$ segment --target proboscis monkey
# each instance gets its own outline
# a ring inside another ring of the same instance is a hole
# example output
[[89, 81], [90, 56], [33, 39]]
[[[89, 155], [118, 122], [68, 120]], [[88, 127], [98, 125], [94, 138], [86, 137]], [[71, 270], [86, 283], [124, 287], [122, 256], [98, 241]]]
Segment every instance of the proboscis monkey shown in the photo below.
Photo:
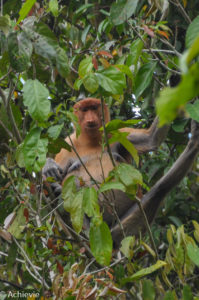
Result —
[[[44, 168], [44, 174], [47, 176], [53, 176], [58, 180], [64, 181], [67, 176], [74, 175], [82, 179], [86, 186], [90, 186], [94, 184], [89, 175], [90, 173], [95, 180], [100, 183], [108, 174], [113, 168], [113, 164], [107, 151], [102, 154], [102, 133], [98, 130], [102, 125], [102, 115], [101, 100], [94, 98], [87, 98], [77, 102], [74, 106], [74, 112], [78, 118], [78, 121], [81, 129], [81, 133], [77, 138], [75, 132], [65, 139], [67, 143], [72, 144], [73, 150], [70, 152], [63, 148], [56, 156], [54, 161], [50, 158]], [[142, 203], [149, 222], [152, 222], [163, 199], [170, 190], [179, 183], [182, 178], [186, 175], [192, 164], [199, 150], [199, 126], [197, 122], [192, 122], [192, 136], [185, 150], [167, 174], [160, 179], [142, 199]], [[115, 210], [123, 226], [124, 231], [126, 235], [131, 235], [136, 234], [145, 227], [141, 211], [136, 203], [131, 201], [123, 191], [116, 191], [109, 201], [114, 201]], [[168, 126], [158, 128], [158, 118], [156, 118], [149, 129], [144, 129], [122, 128], [121, 131], [130, 133], [127, 138], [135, 147], [139, 153], [145, 153], [156, 149], [164, 139], [168, 130]], [[111, 228], [113, 239], [117, 247], [124, 236], [120, 225], [115, 222], [115, 218], [109, 206], [104, 205], [108, 201], [103, 201], [103, 194], [99, 201], [102, 208], [103, 206], [103, 218], [108, 223]], [[131, 163], [131, 157], [128, 151], [119, 143], [115, 143], [110, 146], [115, 165], [122, 162]], [[104, 118], [106, 123], [110, 120], [108, 107], [104, 103]], [[81, 160], [76, 156], [76, 151]], [[80, 162], [83, 161], [85, 168]], [[56, 191], [60, 192], [59, 187]]]

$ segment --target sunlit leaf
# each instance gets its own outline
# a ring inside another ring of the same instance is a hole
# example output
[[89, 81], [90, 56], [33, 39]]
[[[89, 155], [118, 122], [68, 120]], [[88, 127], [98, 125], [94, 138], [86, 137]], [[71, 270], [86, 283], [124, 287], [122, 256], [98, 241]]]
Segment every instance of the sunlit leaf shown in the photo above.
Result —
[[24, 216], [24, 207], [22, 206], [16, 211], [16, 215], [13, 222], [12, 223], [9, 227], [8, 232], [9, 232], [17, 239], [22, 237], [22, 231], [23, 231], [26, 224], [26, 218]]
[[58, 16], [58, 1], [56, 0], [50, 0], [49, 3], [49, 8], [53, 15], [56, 17]]
[[129, 236], [127, 237], [126, 237], [122, 240], [120, 250], [128, 259], [132, 259], [134, 253], [133, 248], [133, 247], [135, 243], [135, 236]]
[[57, 139], [59, 136], [64, 125], [64, 122], [63, 124], [57, 125], [56, 125], [49, 127], [47, 132], [48, 132], [49, 137], [51, 137], [53, 139]]
[[84, 86], [86, 89], [87, 90], [92, 93], [95, 93], [98, 89], [99, 85], [96, 75], [94, 73], [90, 73], [83, 78], [83, 82]]
[[92, 57], [90, 56], [86, 58], [81, 61], [79, 65], [78, 72], [80, 77], [82, 78], [86, 76], [87, 74], [91, 72], [93, 68]]
[[6, 36], [8, 34], [11, 23], [10, 19], [8, 15], [4, 16], [0, 16], [0, 30], [2, 30]]
[[17, 22], [18, 25], [22, 20], [24, 20], [26, 16], [27, 16], [34, 4], [35, 4], [36, 0], [26, 0], [26, 1], [23, 5], [20, 11], [19, 12], [19, 18]]
[[124, 192], [126, 191], [124, 190], [126, 190], [124, 185], [122, 183], [118, 182], [104, 182], [106, 183], [102, 183], [100, 188], [99, 191], [99, 192], [103, 193], [101, 192], [105, 192], [109, 190], [115, 189], [120, 190]]
[[142, 269], [131, 276], [123, 279], [122, 282], [125, 283], [140, 279], [141, 278], [152, 273], [161, 268], [165, 266], [166, 264], [166, 262], [159, 260], [155, 263], [155, 264], [149, 267]]

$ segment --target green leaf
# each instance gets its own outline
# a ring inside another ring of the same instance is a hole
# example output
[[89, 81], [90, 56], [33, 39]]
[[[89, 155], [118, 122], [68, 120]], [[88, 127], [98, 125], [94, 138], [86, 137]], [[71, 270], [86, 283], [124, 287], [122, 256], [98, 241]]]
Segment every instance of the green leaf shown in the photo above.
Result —
[[35, 128], [30, 131], [30, 132], [26, 137], [24, 141], [23, 148], [23, 152], [25, 165], [27, 170], [30, 172], [34, 171], [35, 172], [39, 172], [44, 165], [46, 161], [47, 148], [48, 144], [48, 140], [46, 139], [40, 139], [41, 129], [39, 128]]
[[104, 182], [106, 183], [102, 183], [99, 190], [100, 193], [106, 192], [106, 191], [114, 189], [121, 190], [124, 192], [126, 191], [125, 187], [122, 183], [118, 182]]
[[5, 35], [7, 35], [9, 31], [11, 23], [10, 21], [10, 17], [7, 15], [5, 16], [0, 16], [0, 30], [1, 30], [3, 31]]
[[57, 125], [49, 127], [47, 132], [50, 138], [54, 139], [54, 140], [58, 138], [64, 125], [64, 123], [60, 125]]
[[165, 261], [158, 260], [155, 264], [149, 267], [142, 269], [131, 276], [123, 279], [122, 282], [123, 283], [131, 282], [139, 279], [154, 272], [159, 269], [163, 267], [167, 264]]
[[192, 262], [196, 265], [199, 266], [199, 247], [198, 249], [197, 245], [193, 245], [192, 243], [188, 243], [187, 248], [187, 253]]
[[16, 211], [16, 215], [13, 222], [12, 223], [7, 230], [9, 232], [17, 239], [22, 238], [22, 233], [26, 224], [26, 219], [24, 215], [24, 206], [20, 206], [20, 208]]
[[193, 220], [192, 222], [194, 226], [194, 230], [195, 228], [194, 232], [194, 236], [197, 242], [199, 242], [199, 224], [195, 221]]
[[49, 4], [49, 8], [52, 13], [54, 16], [55, 17], [59, 16], [58, 15], [58, 1], [56, 0], [50, 0]]
[[67, 57], [65, 50], [60, 47], [59, 46], [56, 50], [57, 55], [56, 58], [56, 65], [59, 73], [63, 78], [67, 77], [70, 71], [69, 66], [68, 59], [68, 55]]
[[100, 210], [98, 202], [98, 197], [97, 192], [93, 187], [89, 188], [90, 187], [83, 189], [83, 207], [84, 211], [87, 215], [89, 217], [101, 217]]
[[75, 176], [69, 176], [64, 182], [62, 189], [62, 197], [64, 201], [64, 209], [67, 211], [69, 211], [71, 207], [74, 196], [77, 191], [75, 179]]
[[112, 22], [114, 25], [118, 25], [123, 23], [129, 19], [135, 11], [138, 3], [138, 0], [122, 0], [120, 1], [111, 5], [110, 14], [110, 18]]
[[137, 63], [142, 50], [144, 45], [143, 41], [139, 38], [133, 42], [130, 47], [130, 53], [128, 57], [127, 56], [126, 64], [129, 66], [133, 65], [137, 66]]
[[93, 70], [93, 68], [92, 57], [90, 56], [86, 58], [81, 61], [79, 65], [78, 72], [79, 76], [82, 78], [84, 77]]
[[188, 27], [186, 34], [185, 40], [185, 44], [188, 49], [192, 44], [198, 35], [199, 31], [199, 16], [197, 16]]
[[151, 82], [155, 68], [156, 68], [156, 63], [152, 63], [151, 62], [144, 64], [139, 70], [135, 78], [135, 88], [134, 93], [136, 97], [137, 98], [142, 95], [143, 91], [144, 92]]
[[199, 100], [196, 101], [192, 104], [188, 103], [186, 106], [186, 110], [191, 118], [197, 121], [198, 123], [199, 121]]
[[23, 143], [19, 145], [16, 150], [15, 154], [15, 158], [19, 167], [21, 168], [25, 168], [25, 164], [23, 150]]
[[129, 67], [126, 65], [115, 65], [115, 67], [117, 67], [121, 72], [125, 74], [133, 81], [134, 77], [133, 79], [133, 74]]
[[195, 62], [190, 68], [188, 72], [182, 76], [182, 79], [178, 86], [174, 88], [167, 88], [163, 89], [160, 93], [160, 95], [156, 102], [156, 108], [160, 121], [160, 126], [161, 126], [174, 120], [177, 115], [179, 109], [183, 107], [188, 101], [199, 95], [199, 87], [198, 83], [199, 71], [199, 64]]
[[68, 212], [70, 213], [71, 220], [73, 227], [78, 234], [82, 229], [83, 223], [84, 210], [83, 209], [83, 190], [79, 190], [77, 193], [76, 183], [76, 179], [75, 176], [69, 176], [65, 181], [63, 185], [62, 192], [62, 197], [64, 201], [64, 209]]
[[23, 32], [17, 33], [19, 32], [11, 32], [8, 36], [8, 52], [11, 65], [16, 71], [21, 72], [22, 72], [26, 70], [30, 67], [30, 58], [32, 54], [32, 50], [33, 50], [32, 44], [25, 32], [21, 31]]
[[155, 298], [155, 289], [152, 281], [150, 280], [144, 280], [142, 284], [143, 295], [141, 296], [143, 296], [143, 300], [154, 300]]
[[129, 141], [127, 137], [130, 134], [127, 132], [122, 132], [118, 131], [114, 130], [116, 131], [111, 131], [111, 138], [109, 139], [109, 143], [111, 144], [117, 142], [118, 142], [124, 146], [126, 150], [130, 153], [137, 165], [139, 164], [139, 157], [136, 149], [133, 144]]
[[185, 285], [183, 288], [183, 300], [193, 300], [193, 295], [191, 289], [192, 288], [188, 285]]
[[20, 11], [19, 12], [19, 18], [17, 22], [18, 25], [22, 20], [24, 20], [26, 16], [27, 16], [34, 4], [35, 4], [36, 0], [26, 0], [26, 1], [23, 5]]
[[123, 93], [123, 89], [126, 88], [126, 81], [125, 76], [121, 71], [116, 68], [112, 66], [100, 72], [96, 72], [99, 84], [108, 92], [112, 93], [113, 94], [121, 94]]
[[28, 110], [30, 114], [33, 119], [39, 122], [42, 122], [48, 119], [48, 115], [50, 111], [50, 108], [49, 93], [47, 88], [37, 80], [33, 80], [29, 79], [30, 80], [27, 80], [23, 88], [24, 96], [23, 94], [24, 103], [28, 108]]
[[72, 225], [76, 232], [79, 233], [81, 232], [83, 224], [84, 211], [83, 206], [83, 190], [79, 190], [75, 195], [71, 202], [71, 205], [69, 210], [68, 211], [70, 214]]
[[127, 237], [126, 237], [122, 240], [120, 250], [125, 256], [126, 257], [130, 260], [132, 259], [134, 253], [133, 248], [133, 247], [135, 243], [135, 236], [129, 236]]
[[175, 293], [174, 291], [170, 291], [166, 292], [166, 293], [163, 300], [176, 300]]
[[113, 120], [112, 120], [106, 124], [106, 131], [109, 132], [119, 129], [126, 127], [128, 127], [132, 125], [134, 125], [140, 122], [140, 120], [130, 120], [124, 121], [117, 119]]
[[110, 263], [111, 258], [112, 254], [112, 248], [113, 244], [111, 235], [110, 230], [108, 226], [105, 222], [101, 222], [100, 224], [93, 221], [92, 221], [90, 225], [90, 230], [89, 237], [91, 250], [97, 262], [102, 265], [109, 265]]
[[89, 31], [91, 27], [90, 23], [89, 25], [86, 26], [82, 33], [81, 38], [83, 44], [87, 43], [86, 42], [86, 39]]
[[94, 73], [90, 73], [83, 78], [83, 82], [85, 89], [92, 93], [94, 93], [98, 90], [99, 86], [97, 78], [95, 74]]

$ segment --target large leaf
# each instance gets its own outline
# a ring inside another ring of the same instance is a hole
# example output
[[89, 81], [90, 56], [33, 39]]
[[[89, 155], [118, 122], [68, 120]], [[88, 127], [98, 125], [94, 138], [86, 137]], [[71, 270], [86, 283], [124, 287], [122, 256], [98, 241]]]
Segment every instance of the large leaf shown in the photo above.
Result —
[[151, 63], [151, 62], [143, 65], [139, 70], [135, 78], [135, 88], [134, 93], [137, 98], [142, 95], [142, 94], [149, 85], [151, 82], [153, 75], [153, 73], [156, 67], [156, 63]]
[[198, 100], [192, 104], [190, 104], [190, 103], [186, 105], [186, 111], [189, 113], [190, 117], [198, 122], [199, 122], [199, 100]]
[[11, 65], [16, 71], [21, 72], [27, 69], [31, 65], [30, 62], [30, 58], [32, 54], [32, 44], [25, 32], [21, 32], [19, 33], [15, 32], [11, 32], [8, 37], [8, 52], [10, 60]]
[[125, 127], [129, 127], [129, 126], [137, 124], [137, 123], [141, 121], [139, 120], [130, 120], [124, 121], [118, 119], [112, 120], [106, 124], [106, 131], [109, 132], [110, 132], [114, 130], [120, 129]]
[[138, 3], [138, 0], [122, 0], [115, 3], [113, 3], [110, 10], [110, 18], [114, 25], [118, 25], [121, 24], [130, 18], [135, 11]]
[[61, 76], [65, 78], [69, 74], [70, 68], [69, 70], [68, 56], [67, 56], [65, 51], [61, 47], [57, 47], [56, 52], [57, 53], [56, 60], [56, 64], [58, 71]]
[[12, 223], [9, 227], [8, 232], [10, 232], [14, 237], [18, 239], [18, 238], [22, 238], [22, 231], [23, 231], [26, 224], [26, 219], [24, 215], [24, 207], [22, 206], [17, 210], [16, 215], [13, 222]]
[[90, 73], [83, 78], [83, 82], [84, 86], [86, 89], [87, 90], [92, 93], [95, 93], [98, 89], [99, 85], [96, 75], [94, 73]]
[[111, 144], [117, 142], [118, 142], [123, 145], [126, 150], [130, 153], [137, 165], [139, 164], [139, 157], [136, 149], [133, 144], [129, 141], [127, 137], [130, 134], [127, 132], [121, 132], [116, 130], [111, 132], [111, 138], [109, 139], [109, 143]]
[[112, 66], [100, 72], [98, 72], [96, 73], [98, 80], [99, 84], [108, 92], [109, 92], [113, 94], [122, 94], [123, 92], [123, 90], [126, 86], [126, 81], [125, 76], [121, 71], [116, 68]]
[[187, 48], [189, 48], [192, 44], [198, 35], [199, 31], [199, 16], [197, 16], [192, 22], [189, 26], [186, 33], [185, 42]]
[[89, 237], [91, 250], [97, 262], [101, 264], [102, 265], [109, 265], [110, 263], [111, 258], [112, 254], [112, 239], [109, 227], [108, 226], [105, 222], [101, 222], [100, 224], [96, 222], [91, 222], [90, 229]]
[[126, 188], [126, 192], [132, 195], [133, 195], [136, 193], [137, 189], [137, 184], [142, 185], [142, 181], [143, 182], [141, 173], [133, 166], [128, 164], [122, 163], [121, 164], [117, 166], [113, 172], [114, 172], [114, 176], [120, 180], [122, 184], [124, 184]]
[[155, 289], [152, 281], [150, 280], [144, 280], [142, 284], [143, 288], [143, 300], [154, 300], [155, 298]]
[[5, 35], [7, 35], [9, 31], [11, 21], [10, 23], [10, 19], [8, 15], [5, 16], [0, 16], [0, 30], [1, 30], [3, 31]]
[[22, 20], [24, 20], [26, 16], [27, 16], [34, 4], [35, 4], [36, 0], [26, 0], [26, 1], [23, 5], [19, 13], [19, 18], [17, 22], [18, 25]]
[[82, 229], [84, 212], [83, 207], [83, 190], [81, 190], [77, 192], [75, 176], [69, 176], [65, 181], [62, 190], [62, 197], [64, 201], [64, 209], [68, 212], [70, 213], [71, 220], [73, 227], [78, 234]]
[[196, 246], [198, 245], [193, 245], [192, 243], [188, 243], [187, 248], [187, 252], [189, 257], [193, 263], [199, 267], [199, 247]]
[[137, 63], [142, 50], [144, 45], [143, 41], [139, 38], [133, 42], [130, 47], [130, 53], [128, 57], [127, 56], [126, 64], [129, 66], [133, 65], [137, 66]]
[[199, 64], [195, 62], [191, 67], [188, 72], [189, 73], [184, 74], [180, 83], [177, 87], [173, 88], [167, 88], [163, 89], [160, 93], [160, 95], [156, 102], [156, 108], [160, 121], [160, 125], [163, 125], [170, 122], [176, 118], [179, 109], [183, 107], [188, 101], [199, 95], [199, 87], [198, 83], [199, 71]]
[[37, 121], [42, 122], [46, 120], [47, 120], [50, 109], [49, 93], [47, 88], [37, 80], [33, 80], [29, 79], [25, 84], [23, 88], [24, 96], [23, 94], [24, 103], [28, 108], [28, 110], [32, 118]]
[[93, 70], [93, 68], [92, 57], [90, 56], [86, 58], [81, 61], [79, 65], [78, 72], [79, 76], [82, 78], [84, 77]]
[[100, 187], [99, 192], [103, 193], [104, 192], [105, 192], [109, 190], [115, 189], [120, 190], [124, 192], [126, 191], [125, 187], [122, 183], [118, 182], [104, 182], [106, 183], [102, 183]]
[[155, 263], [155, 264], [149, 267], [142, 269], [131, 276], [123, 279], [122, 281], [123, 283], [132, 282], [132, 281], [137, 280], [143, 277], [152, 273], [166, 265], [167, 263], [163, 261], [159, 260]]
[[49, 4], [49, 8], [53, 15], [56, 17], [58, 16], [58, 1], [56, 0], [50, 0]]
[[30, 132], [26, 137], [24, 141], [23, 148], [24, 161], [26, 169], [30, 172], [35, 171], [35, 172], [39, 172], [44, 165], [46, 161], [46, 156], [48, 148], [47, 149], [48, 144], [48, 140], [46, 139], [40, 139], [41, 129], [39, 128], [35, 128], [30, 131]]
[[87, 215], [89, 217], [99, 217], [101, 218], [100, 210], [98, 202], [98, 196], [96, 191], [92, 186], [91, 188], [87, 188], [83, 189], [83, 205], [84, 211]]

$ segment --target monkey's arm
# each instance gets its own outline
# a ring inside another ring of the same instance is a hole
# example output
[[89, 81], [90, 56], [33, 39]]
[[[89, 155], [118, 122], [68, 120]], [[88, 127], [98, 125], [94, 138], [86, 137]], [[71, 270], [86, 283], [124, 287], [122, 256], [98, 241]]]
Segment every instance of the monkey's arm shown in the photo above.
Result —
[[[141, 201], [149, 222], [150, 223], [152, 222], [160, 205], [164, 198], [184, 177], [187, 173], [191, 167], [199, 151], [199, 123], [192, 121], [191, 132], [192, 136], [189, 142], [184, 151], [177, 160], [168, 172], [153, 186], [149, 192], [144, 195]], [[124, 215], [121, 220], [122, 225], [127, 236], [133, 234], [137, 235], [140, 230], [146, 230], [141, 212], [137, 204], [135, 202], [130, 209]], [[118, 246], [123, 236], [119, 224], [112, 229], [112, 235], [114, 240]]]
[[156, 117], [153, 122], [149, 129], [142, 129], [124, 128], [120, 130], [124, 132], [129, 132], [128, 139], [131, 143], [132, 142], [139, 153], [143, 153], [151, 151], [156, 149], [162, 142], [165, 138], [169, 129], [169, 128], [168, 124], [162, 127], [158, 127], [158, 123], [159, 123], [158, 117]]

